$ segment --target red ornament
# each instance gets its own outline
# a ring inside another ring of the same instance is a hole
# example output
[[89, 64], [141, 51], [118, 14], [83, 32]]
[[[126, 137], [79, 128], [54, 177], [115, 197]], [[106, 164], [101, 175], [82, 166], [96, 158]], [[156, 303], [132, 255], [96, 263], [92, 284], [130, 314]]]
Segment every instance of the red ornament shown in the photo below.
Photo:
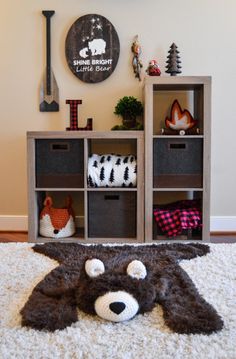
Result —
[[149, 76], [159, 76], [161, 75], [161, 71], [158, 64], [156, 60], [151, 60], [149, 63], [148, 67], [146, 71], [147, 72]]

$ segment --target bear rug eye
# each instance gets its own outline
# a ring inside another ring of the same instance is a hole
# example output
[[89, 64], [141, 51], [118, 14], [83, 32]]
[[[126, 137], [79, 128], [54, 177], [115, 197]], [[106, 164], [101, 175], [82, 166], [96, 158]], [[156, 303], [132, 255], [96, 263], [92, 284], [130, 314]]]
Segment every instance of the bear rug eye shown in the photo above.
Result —
[[210, 250], [209, 246], [198, 243], [185, 244], [177, 243], [141, 246], [124, 245], [120, 246], [86, 245], [71, 243], [53, 243], [33, 246], [34, 251], [45, 255], [58, 261], [59, 265], [49, 273], [34, 288], [30, 296], [21, 311], [22, 325], [40, 330], [54, 331], [66, 328], [78, 320], [78, 309], [92, 316], [98, 316], [108, 321], [117, 322], [127, 321], [138, 315], [149, 312], [157, 305], [161, 305], [165, 324], [174, 332], [183, 334], [209, 334], [221, 330], [224, 324], [221, 318], [214, 308], [203, 298], [189, 276], [179, 264], [181, 260], [190, 260], [198, 256], [200, 257], [208, 254]]

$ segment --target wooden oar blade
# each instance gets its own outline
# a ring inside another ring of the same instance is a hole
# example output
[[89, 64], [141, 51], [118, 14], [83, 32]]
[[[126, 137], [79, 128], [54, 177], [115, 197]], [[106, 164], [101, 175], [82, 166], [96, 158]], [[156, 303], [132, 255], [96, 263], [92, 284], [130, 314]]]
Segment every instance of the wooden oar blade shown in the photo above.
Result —
[[59, 91], [57, 83], [54, 75], [52, 71], [51, 72], [51, 89], [50, 94], [47, 94], [47, 83], [46, 72], [45, 75], [44, 75], [40, 90], [40, 111], [43, 112], [55, 112], [59, 111]]

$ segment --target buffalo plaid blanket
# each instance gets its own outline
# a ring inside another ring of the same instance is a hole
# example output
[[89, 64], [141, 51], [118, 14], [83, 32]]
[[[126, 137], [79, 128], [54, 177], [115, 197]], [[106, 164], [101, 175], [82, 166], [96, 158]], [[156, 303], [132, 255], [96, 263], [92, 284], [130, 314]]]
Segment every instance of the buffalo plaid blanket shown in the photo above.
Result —
[[154, 216], [157, 223], [161, 231], [169, 237], [174, 237], [180, 234], [185, 229], [194, 229], [202, 227], [202, 221], [201, 202], [198, 200], [182, 200], [184, 201], [179, 201], [165, 205], [159, 205], [154, 208]]

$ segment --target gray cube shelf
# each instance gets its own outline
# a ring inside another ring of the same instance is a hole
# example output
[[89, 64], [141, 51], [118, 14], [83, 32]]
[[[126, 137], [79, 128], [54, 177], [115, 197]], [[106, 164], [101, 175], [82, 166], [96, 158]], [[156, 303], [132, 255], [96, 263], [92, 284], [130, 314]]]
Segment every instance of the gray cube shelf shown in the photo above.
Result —
[[[144, 131], [114, 131], [106, 132], [84, 131], [59, 131], [57, 132], [27, 132], [28, 156], [28, 223], [29, 241], [38, 243], [52, 241], [87, 243], [123, 242], [137, 243], [144, 242]], [[87, 175], [88, 157], [93, 153], [118, 153], [122, 155], [134, 154], [137, 159], [137, 186], [132, 188], [127, 187], [108, 187], [90, 188], [87, 183]], [[39, 214], [43, 207], [44, 198], [48, 195], [52, 196], [55, 207], [62, 207], [68, 194], [72, 197], [76, 218], [77, 231], [73, 237], [57, 239], [41, 237], [39, 233]]]
[[[210, 144], [211, 110], [211, 77], [190, 77], [186, 76], [166, 77], [146, 77], [144, 85], [145, 109], [145, 131], [111, 131], [107, 132], [83, 131], [31, 132], [27, 133], [28, 150], [28, 212], [29, 242], [42, 242], [55, 241], [85, 243], [104, 243], [108, 242], [131, 243], [169, 241], [156, 225], [153, 213], [155, 206], [186, 199], [193, 199], [201, 202], [202, 218], [202, 228], [194, 230], [185, 230], [176, 238], [170, 241], [202, 241], [208, 242], [210, 233]], [[136, 154], [138, 171], [137, 176], [137, 188], [90, 188], [87, 183], [87, 175], [88, 157], [94, 153], [120, 153], [121, 155]], [[57, 240], [39, 236], [39, 216], [46, 195], [52, 196], [56, 206], [61, 207], [67, 194], [72, 196], [77, 219], [77, 231], [75, 236]], [[162, 134], [165, 117], [169, 116], [172, 103], [176, 98], [182, 107], [189, 110], [198, 123], [199, 132], [195, 135], [189, 134], [184, 136]]]
[[[145, 108], [145, 238], [147, 242], [194, 240], [209, 241], [210, 211], [210, 149], [211, 103], [211, 77], [200, 77], [176, 76], [174, 77], [146, 77], [144, 86]], [[189, 199], [196, 199], [201, 203], [202, 219], [202, 229], [184, 230], [176, 237], [170, 238], [165, 235], [156, 224], [153, 213], [156, 206]], [[183, 109], [187, 109], [198, 122], [199, 132], [195, 135], [186, 135], [182, 136], [174, 134], [165, 135], [162, 130], [165, 126], [165, 118], [170, 116], [170, 111], [172, 104], [177, 99]]]

